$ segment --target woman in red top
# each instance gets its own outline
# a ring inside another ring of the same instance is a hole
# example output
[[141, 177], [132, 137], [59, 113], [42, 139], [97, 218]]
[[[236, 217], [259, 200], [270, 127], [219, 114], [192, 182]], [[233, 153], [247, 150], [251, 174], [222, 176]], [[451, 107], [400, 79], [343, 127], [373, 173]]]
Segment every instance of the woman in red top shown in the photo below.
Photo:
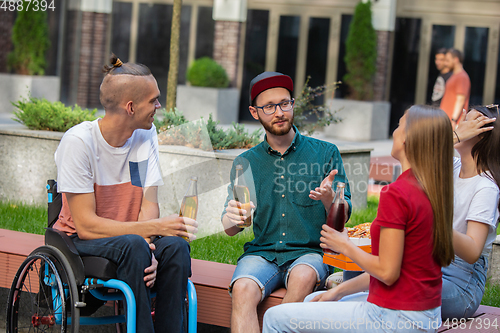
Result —
[[[312, 302], [284, 304], [270, 309], [265, 314], [263, 332], [315, 332], [337, 330], [345, 332], [413, 332], [435, 332], [441, 324], [440, 312], [442, 283], [441, 267], [449, 264], [453, 258], [452, 231], [453, 183], [452, 174], [453, 136], [448, 117], [442, 110], [426, 106], [413, 106], [405, 113], [393, 135], [392, 156], [399, 160], [403, 172], [397, 181], [382, 189], [377, 216], [371, 227], [372, 243], [372, 254], [368, 254], [349, 241], [346, 232], [340, 233], [325, 225], [321, 234], [321, 246], [345, 254], [360, 266], [365, 273], [315, 297]], [[369, 289], [367, 302], [355, 302], [344, 299], [335, 303], [343, 297]]]

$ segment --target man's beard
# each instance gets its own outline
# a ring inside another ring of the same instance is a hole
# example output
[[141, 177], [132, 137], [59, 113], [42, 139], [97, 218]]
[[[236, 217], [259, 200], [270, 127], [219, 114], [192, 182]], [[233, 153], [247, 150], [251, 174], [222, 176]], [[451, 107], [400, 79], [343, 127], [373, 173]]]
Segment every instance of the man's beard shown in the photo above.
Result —
[[260, 116], [259, 117], [259, 122], [262, 124], [266, 131], [276, 136], [282, 136], [288, 134], [292, 127], [294, 118], [294, 115], [292, 115], [292, 118], [288, 119], [284, 117], [275, 119], [273, 119], [273, 122], [275, 122], [283, 120], [287, 121], [288, 126], [281, 128], [276, 129], [274, 128], [272, 123], [267, 123], [262, 120]]

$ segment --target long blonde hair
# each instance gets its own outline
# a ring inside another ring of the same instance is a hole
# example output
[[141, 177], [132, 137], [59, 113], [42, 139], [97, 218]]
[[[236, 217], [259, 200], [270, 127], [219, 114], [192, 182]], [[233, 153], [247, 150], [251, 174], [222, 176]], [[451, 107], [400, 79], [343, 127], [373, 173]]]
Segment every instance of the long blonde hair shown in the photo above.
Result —
[[434, 215], [433, 250], [432, 254], [437, 263], [443, 266], [448, 266], [453, 259], [454, 253], [452, 240], [453, 228], [453, 133], [448, 116], [441, 110], [430, 106], [416, 105], [407, 110], [405, 154], [411, 166], [412, 171], [430, 200]]

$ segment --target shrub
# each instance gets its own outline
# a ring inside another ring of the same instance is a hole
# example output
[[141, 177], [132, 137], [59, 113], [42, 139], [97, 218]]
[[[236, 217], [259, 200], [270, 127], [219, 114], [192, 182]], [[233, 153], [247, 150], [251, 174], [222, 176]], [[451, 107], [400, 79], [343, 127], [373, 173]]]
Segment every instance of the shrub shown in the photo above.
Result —
[[162, 119], [155, 118], [154, 123], [157, 129], [157, 132], [164, 132], [172, 127], [184, 124], [188, 122], [181, 111], [176, 108], [168, 113], [164, 107], [157, 112]]
[[[163, 108], [163, 119], [155, 122], [155, 125], [159, 134], [158, 139], [160, 144], [175, 145], [180, 145], [207, 150], [213, 150], [247, 148], [251, 148], [259, 143], [262, 131], [263, 130], [259, 129], [250, 134], [245, 130], [244, 125], [233, 123], [233, 127], [226, 130], [218, 127], [219, 121], [214, 121], [211, 114], [206, 122], [202, 117], [199, 121], [188, 122], [183, 115], [178, 109], [168, 112]], [[203, 135], [204, 133], [208, 134], [210, 141]], [[205, 127], [207, 132], [203, 131]]]
[[227, 75], [225, 69], [212, 59], [208, 57], [203, 57], [194, 61], [190, 67], [187, 73], [187, 81], [193, 86], [205, 87], [222, 88], [226, 88], [229, 84], [229, 80]]
[[357, 100], [371, 100], [373, 97], [373, 80], [376, 69], [377, 47], [377, 36], [371, 21], [371, 1], [365, 3], [358, 3], [350, 26], [346, 43], [346, 53], [344, 60], [346, 64], [347, 72], [343, 79], [345, 83], [349, 86], [349, 93], [348, 97]]
[[50, 45], [49, 32], [47, 20], [47, 13], [41, 10], [37, 11], [33, 10], [34, 6], [29, 6], [30, 8], [27, 12], [26, 8], [28, 3], [24, 2], [23, 10], [19, 11], [12, 31], [12, 41], [14, 49], [8, 56], [8, 62], [9, 68], [14, 69], [18, 74], [33, 75], [43, 75], [46, 64], [45, 57], [45, 53]]
[[[315, 101], [317, 97], [324, 95], [328, 92], [333, 91], [337, 88], [338, 83], [327, 85], [318, 86], [313, 88], [308, 85], [310, 78], [308, 76], [300, 96], [295, 99], [294, 114], [294, 124], [301, 133], [309, 136], [318, 130], [333, 123], [336, 123], [342, 120], [335, 115], [336, 111], [331, 111], [325, 104], [321, 105], [317, 105]], [[310, 121], [311, 117], [316, 120]]]
[[225, 131], [217, 128], [219, 121], [213, 121], [211, 113], [207, 122], [208, 132], [214, 149], [244, 149], [253, 147], [261, 142], [262, 129], [257, 129], [251, 135], [247, 132], [242, 124], [238, 124], [233, 122], [232, 127]]
[[40, 99], [31, 97], [28, 99], [22, 99], [12, 104], [18, 109], [14, 111], [14, 117], [13, 119], [23, 124], [33, 130], [45, 130], [61, 132], [65, 132], [70, 128], [84, 121], [91, 121], [96, 119], [97, 108], [92, 111], [86, 109], [82, 109], [78, 106], [73, 107], [67, 106], [60, 102], [50, 102], [45, 99]]

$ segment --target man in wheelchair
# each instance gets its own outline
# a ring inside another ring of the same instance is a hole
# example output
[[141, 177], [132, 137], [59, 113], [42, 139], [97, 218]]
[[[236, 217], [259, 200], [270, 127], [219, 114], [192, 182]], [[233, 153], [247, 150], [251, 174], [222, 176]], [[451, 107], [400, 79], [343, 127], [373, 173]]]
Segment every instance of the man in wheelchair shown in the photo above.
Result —
[[[185, 299], [188, 277], [191, 271], [189, 245], [181, 236], [194, 240], [198, 222], [191, 219], [174, 215], [160, 218], [156, 187], [163, 184], [160, 171], [157, 135], [153, 123], [156, 110], [160, 107], [159, 98], [160, 94], [156, 80], [146, 66], [132, 63], [123, 63], [113, 55], [111, 59], [111, 66], [104, 66], [105, 75], [100, 88], [100, 100], [105, 110], [105, 117], [91, 122], [84, 122], [72, 128], [65, 133], [55, 154], [58, 173], [57, 181], [58, 191], [63, 194], [63, 203], [60, 215], [53, 228], [67, 232], [81, 256], [97, 256], [105, 258], [117, 264], [117, 278], [127, 283], [135, 295], [137, 307], [137, 332], [181, 332], [184, 318], [183, 305]], [[150, 290], [153, 286], [157, 293], [155, 323], [151, 316]]]

